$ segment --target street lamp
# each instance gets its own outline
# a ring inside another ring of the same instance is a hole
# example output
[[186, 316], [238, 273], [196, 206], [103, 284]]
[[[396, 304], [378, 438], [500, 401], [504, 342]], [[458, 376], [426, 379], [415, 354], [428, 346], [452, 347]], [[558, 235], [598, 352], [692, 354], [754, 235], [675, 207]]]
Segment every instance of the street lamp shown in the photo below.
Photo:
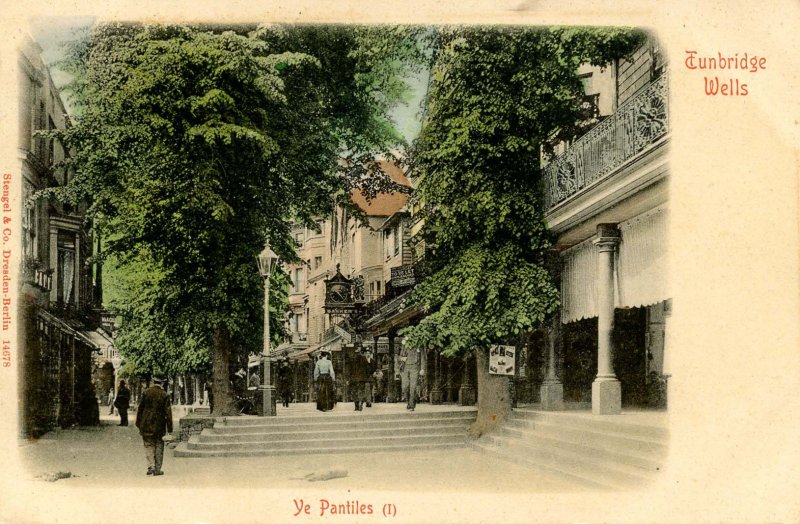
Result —
[[276, 401], [275, 388], [272, 383], [271, 377], [270, 360], [270, 337], [269, 314], [269, 291], [270, 277], [273, 269], [277, 263], [278, 257], [271, 249], [268, 242], [257, 258], [260, 273], [264, 280], [264, 324], [263, 363], [264, 369], [263, 380], [259, 387], [262, 393], [263, 402], [259, 414], [263, 416], [276, 416]]
[[[116, 355], [110, 359], [113, 367], [114, 373], [114, 383], [113, 381], [114, 398], [116, 398], [118, 387], [118, 373], [122, 362], [122, 358], [118, 355]], [[109, 346], [109, 350], [110, 348], [113, 346]]]

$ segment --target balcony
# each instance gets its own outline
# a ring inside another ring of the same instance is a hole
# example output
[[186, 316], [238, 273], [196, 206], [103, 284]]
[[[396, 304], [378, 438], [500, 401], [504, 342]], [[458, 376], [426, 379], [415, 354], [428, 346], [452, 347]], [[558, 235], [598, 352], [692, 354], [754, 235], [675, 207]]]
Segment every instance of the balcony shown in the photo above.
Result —
[[40, 263], [38, 260], [26, 257], [23, 263], [22, 274], [24, 282], [35, 286], [45, 292], [50, 292], [52, 284], [52, 275], [53, 271], [50, 269], [45, 270], [40, 268]]
[[614, 173], [618, 168], [663, 139], [669, 131], [669, 112], [668, 79], [666, 73], [618, 107], [615, 113], [604, 120], [572, 144], [566, 152], [554, 158], [543, 170], [545, 208], [548, 212]]

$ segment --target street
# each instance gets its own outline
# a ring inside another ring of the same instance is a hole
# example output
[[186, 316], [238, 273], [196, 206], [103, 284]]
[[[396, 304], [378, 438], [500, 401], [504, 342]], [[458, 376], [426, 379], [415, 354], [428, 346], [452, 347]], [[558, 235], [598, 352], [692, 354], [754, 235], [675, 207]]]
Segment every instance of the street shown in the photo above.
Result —
[[[254, 483], [292, 488], [313, 485], [355, 490], [395, 490], [399, 488], [415, 490], [505, 492], [512, 490], [544, 492], [580, 489], [568, 483], [507, 462], [498, 462], [469, 448], [359, 454], [353, 453], [323, 455], [226, 458], [174, 458], [169, 447], [165, 447], [164, 476], [156, 478], [145, 476], [146, 464], [142, 443], [132, 416], [129, 427], [117, 427], [118, 416], [109, 416], [104, 410], [100, 427], [52, 431], [37, 441], [23, 444], [18, 450], [29, 481], [45, 482], [42, 477], [59, 472], [69, 472], [73, 477], [56, 481], [57, 485], [82, 486], [115, 486], [148, 487], [156, 485], [178, 487], [253, 487]], [[310, 484], [304, 477], [311, 473], [324, 473], [332, 470], [346, 470], [348, 476]]]
[[[3, 517], [12, 522], [107, 522], [112, 519], [124, 522], [145, 514], [162, 522], [309, 522], [332, 517], [341, 522], [371, 522], [391, 517], [400, 522], [465, 522], [514, 515], [520, 523], [519, 500], [553, 501], [554, 497], [585, 494], [585, 489], [508, 462], [499, 461], [468, 448], [321, 455], [230, 458], [174, 458], [168, 446], [165, 450], [163, 477], [147, 476], [144, 450], [136, 426], [117, 427], [118, 417], [102, 413], [100, 427], [52, 431], [36, 441], [19, 441], [20, 472], [9, 479], [16, 495], [3, 503]], [[346, 476], [311, 482], [307, 475], [325, 478], [332, 474]]]

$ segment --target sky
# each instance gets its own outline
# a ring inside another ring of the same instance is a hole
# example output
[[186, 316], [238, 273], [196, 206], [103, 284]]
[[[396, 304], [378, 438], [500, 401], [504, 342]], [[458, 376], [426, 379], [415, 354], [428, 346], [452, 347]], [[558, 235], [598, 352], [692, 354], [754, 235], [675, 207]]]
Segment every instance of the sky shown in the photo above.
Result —
[[[51, 75], [57, 88], [61, 88], [69, 79], [69, 75], [51, 65], [63, 56], [63, 50], [65, 43], [75, 38], [80, 31], [89, 27], [96, 22], [96, 17], [38, 17], [33, 19], [31, 26], [31, 34], [43, 49], [42, 57], [46, 64], [50, 65]], [[425, 94], [428, 81], [427, 71], [412, 75], [407, 79], [410, 89], [406, 102], [397, 106], [390, 112], [400, 134], [410, 143], [418, 135], [421, 128], [421, 101]], [[61, 95], [68, 113], [73, 113], [67, 97]]]

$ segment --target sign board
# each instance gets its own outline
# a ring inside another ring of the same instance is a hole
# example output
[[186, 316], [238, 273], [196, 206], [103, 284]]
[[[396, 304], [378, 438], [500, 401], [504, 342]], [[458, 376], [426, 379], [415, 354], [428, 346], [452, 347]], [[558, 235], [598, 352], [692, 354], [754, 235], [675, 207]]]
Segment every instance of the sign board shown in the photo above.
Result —
[[257, 355], [250, 355], [248, 359], [248, 368], [256, 367], [261, 365], [262, 359], [262, 357]]
[[414, 272], [414, 267], [411, 265], [403, 265], [395, 268], [391, 268], [391, 285], [396, 288], [399, 287], [413, 286], [416, 282]]
[[508, 346], [496, 345], [490, 346], [489, 361], [489, 373], [496, 375], [504, 375], [513, 376], [515, 373], [515, 356], [516, 350], [515, 346]]

